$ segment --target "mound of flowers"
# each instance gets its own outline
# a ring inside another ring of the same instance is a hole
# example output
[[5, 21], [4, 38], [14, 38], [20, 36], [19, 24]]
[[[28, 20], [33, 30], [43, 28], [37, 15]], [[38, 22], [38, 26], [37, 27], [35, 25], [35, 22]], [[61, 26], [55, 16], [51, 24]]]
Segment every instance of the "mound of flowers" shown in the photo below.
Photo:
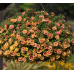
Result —
[[71, 31], [71, 27], [70, 25], [65, 23], [64, 17], [63, 15], [55, 16], [55, 15], [52, 11], [49, 15], [47, 12], [43, 11], [39, 11], [37, 12], [33, 10], [27, 9], [26, 11], [21, 13], [22, 14], [17, 14], [14, 16], [4, 21], [0, 24], [0, 56], [3, 57], [7, 58], [11, 58], [17, 61], [17, 60], [20, 61], [39, 61], [37, 62], [42, 61], [40, 62], [49, 60], [51, 61], [62, 60], [66, 60], [70, 56], [71, 52], [74, 48], [74, 32]]

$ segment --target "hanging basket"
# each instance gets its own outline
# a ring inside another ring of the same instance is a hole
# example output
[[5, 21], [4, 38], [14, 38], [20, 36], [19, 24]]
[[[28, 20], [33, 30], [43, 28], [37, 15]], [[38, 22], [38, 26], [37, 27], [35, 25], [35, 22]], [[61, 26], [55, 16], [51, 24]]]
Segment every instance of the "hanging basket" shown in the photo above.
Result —
[[55, 16], [55, 15], [52, 11], [49, 15], [48, 13], [44, 11], [40, 11], [36, 12], [33, 10], [28, 9], [24, 12], [23, 12], [20, 14], [17, 13], [16, 15], [6, 20], [0, 24], [0, 55], [1, 57], [10, 58], [14, 60], [22, 61], [26, 62], [24, 61], [32, 62], [30, 61], [35, 61], [39, 62], [51, 60], [50, 61], [60, 60], [64, 60], [68, 59], [69, 55], [70, 56], [72, 48], [73, 50], [74, 48], [74, 32], [71, 31], [71, 27], [70, 25], [65, 23], [64, 17], [63, 15]]

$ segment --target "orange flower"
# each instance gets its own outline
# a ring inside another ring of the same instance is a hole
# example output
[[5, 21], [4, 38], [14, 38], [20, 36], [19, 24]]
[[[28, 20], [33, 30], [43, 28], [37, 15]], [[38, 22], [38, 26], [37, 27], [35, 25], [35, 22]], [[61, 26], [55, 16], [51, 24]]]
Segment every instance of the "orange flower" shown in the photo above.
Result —
[[50, 57], [50, 60], [53, 61], [55, 60], [55, 57]]
[[23, 61], [23, 57], [19, 57], [18, 60], [19, 61]]
[[40, 48], [39, 50], [38, 48], [37, 53], [41, 53], [42, 52]]
[[9, 46], [8, 42], [6, 42], [3, 47], [3, 51], [4, 50], [9, 47]]
[[41, 54], [38, 54], [38, 58], [42, 57], [41, 56]]
[[62, 32], [62, 30], [59, 30], [59, 34], [63, 33]]
[[43, 32], [46, 36], [48, 33], [48, 31], [44, 30], [43, 31]]
[[65, 56], [66, 54], [66, 52], [63, 52], [62, 55]]
[[51, 20], [48, 20], [49, 25], [51, 22]]
[[57, 53], [57, 49], [54, 49], [54, 53]]
[[36, 22], [32, 22], [32, 26], [36, 27], [34, 26], [36, 26]]
[[44, 60], [44, 57], [40, 57], [41, 60]]
[[45, 46], [45, 43], [42, 43], [41, 46]]
[[28, 48], [26, 47], [22, 47], [21, 50], [22, 52], [27, 51], [28, 51]]
[[12, 51], [11, 56], [15, 56], [16, 54], [17, 53], [13, 52]]
[[52, 46], [49, 46], [48, 49], [51, 50], [52, 50]]
[[44, 15], [50, 15], [46, 12], [44, 12]]
[[28, 51], [28, 49], [29, 48], [25, 47], [25, 51]]
[[49, 18], [44, 18], [47, 20], [49, 20]]
[[69, 46], [66, 44], [63, 45], [65, 49]]
[[28, 7], [27, 11], [31, 10], [29, 9]]
[[38, 42], [43, 43], [45, 40], [45, 38], [42, 38], [38, 40], [40, 41]]
[[74, 36], [74, 31], [72, 34], [73, 38]]
[[57, 35], [54, 37], [58, 40], [59, 39], [59, 35]]
[[72, 39], [72, 43], [74, 44], [74, 39]]
[[33, 47], [37, 47], [37, 42], [36, 44], [35, 42]]
[[68, 54], [70, 54], [71, 51], [69, 49], [65, 52]]
[[25, 57], [22, 59], [25, 63], [26, 62], [26, 58]]
[[27, 35], [31, 34], [29, 33], [31, 32], [27, 31]]
[[40, 24], [42, 22], [38, 21], [37, 20], [37, 24]]
[[68, 42], [67, 47], [70, 47], [70, 44]]
[[35, 49], [33, 49], [34, 54], [37, 50]]
[[37, 57], [37, 53], [33, 53], [33, 57]]
[[58, 31], [54, 33], [57, 34], [59, 35], [61, 33]]
[[0, 40], [0, 43], [3, 43], [5, 41]]
[[2, 55], [2, 50], [0, 50], [0, 55]]
[[62, 22], [62, 20], [59, 20], [59, 22]]
[[37, 29], [37, 27], [32, 27], [32, 28], [35, 32]]
[[0, 30], [0, 33], [3, 33], [4, 29], [4, 28]]
[[24, 13], [26, 12], [22, 12], [22, 15], [26, 14]]
[[34, 41], [30, 42], [30, 45], [34, 46], [34, 42], [32, 42]]
[[54, 42], [53, 44], [54, 46], [58, 46], [58, 42]]
[[27, 21], [26, 26], [32, 25], [31, 24], [31, 23]]
[[47, 52], [45, 50], [43, 54], [45, 56], [47, 56]]
[[23, 30], [23, 34], [27, 34], [27, 30]]
[[26, 43], [24, 39], [22, 42], [21, 40], [21, 44], [25, 45], [24, 44]]
[[57, 49], [57, 54], [61, 54], [62, 52], [62, 50], [61, 49]]
[[34, 38], [35, 36], [35, 34], [32, 34], [31, 37]]
[[34, 30], [30, 29], [29, 32], [34, 33]]
[[17, 24], [18, 28], [20, 25], [21, 24]]
[[15, 33], [13, 33], [9, 36], [12, 37], [16, 36], [15, 35]]
[[20, 56], [20, 53], [16, 53], [16, 56]]
[[31, 39], [29, 37], [27, 40], [27, 43], [30, 43], [31, 41]]
[[18, 52], [19, 50], [19, 48], [15, 48], [14, 52]]
[[20, 17], [19, 15], [17, 20], [20, 22], [22, 19], [21, 15]]
[[44, 19], [44, 16], [42, 15], [40, 15], [39, 18]]
[[29, 60], [33, 60], [34, 59], [33, 56], [29, 56]]
[[54, 13], [52, 12], [50, 13], [54, 15]]
[[[29, 17], [26, 18], [29, 19]], [[31, 20], [30, 19], [30, 21], [31, 21]]]
[[60, 55], [56, 55], [56, 59], [59, 59], [60, 57]]
[[11, 19], [10, 21], [14, 23], [18, 20], [16, 19]]
[[9, 38], [9, 43], [12, 43], [13, 42], [12, 38]]
[[50, 46], [54, 46], [53, 45], [50, 41], [49, 44]]
[[63, 45], [67, 43], [66, 41], [63, 41]]
[[32, 20], [36, 17], [34, 17], [32, 15], [31, 20]]
[[10, 53], [9, 49], [8, 51], [7, 49], [4, 54], [5, 55], [9, 55]]
[[56, 22], [54, 23], [58, 26], [60, 26], [60, 23], [56, 23]]
[[7, 23], [4, 27], [6, 28], [4, 29], [7, 29], [7, 25], [8, 27]]
[[55, 26], [51, 28], [54, 30], [57, 30], [57, 27]]
[[40, 20], [43, 22], [48, 22], [48, 20], [44, 19]]
[[47, 34], [48, 38], [48, 39], [52, 39], [53, 38], [53, 34]]
[[38, 12], [33, 12], [37, 15]]
[[24, 18], [24, 22], [28, 19]]
[[18, 40], [23, 41], [24, 41], [24, 37], [22, 37], [20, 36]]
[[17, 41], [15, 41], [14, 44], [14, 46], [18, 46], [19, 42]]
[[16, 62], [14, 63], [17, 63], [17, 59], [13, 60]]
[[14, 27], [14, 25], [10, 25], [9, 28], [9, 29], [13, 29]]
[[47, 51], [47, 54], [48, 56], [52, 54], [51, 51]]
[[17, 40], [19, 36], [20, 36], [18, 32], [16, 35]]
[[37, 63], [38, 65], [42, 63], [42, 61], [38, 61]]
[[27, 55], [31, 55], [31, 51], [27, 51]]

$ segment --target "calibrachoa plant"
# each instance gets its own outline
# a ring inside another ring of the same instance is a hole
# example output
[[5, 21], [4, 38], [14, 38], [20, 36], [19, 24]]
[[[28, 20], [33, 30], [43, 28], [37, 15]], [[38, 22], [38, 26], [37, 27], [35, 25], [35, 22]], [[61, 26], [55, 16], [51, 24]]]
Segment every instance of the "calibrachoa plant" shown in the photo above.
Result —
[[15, 59], [13, 60], [18, 61], [35, 61], [40, 62], [49, 60], [52, 61], [60, 60], [62, 61], [67, 60], [70, 55], [73, 48], [74, 50], [74, 32], [71, 31], [71, 27], [70, 25], [65, 23], [64, 17], [63, 15], [55, 16], [55, 15], [52, 11], [49, 15], [47, 12], [43, 11], [39, 11], [37, 12], [33, 10], [29, 9], [25, 10], [27, 11], [20, 13], [22, 14], [16, 14], [15, 16], [8, 19], [4, 21], [0, 24], [0, 56], [2, 57]]

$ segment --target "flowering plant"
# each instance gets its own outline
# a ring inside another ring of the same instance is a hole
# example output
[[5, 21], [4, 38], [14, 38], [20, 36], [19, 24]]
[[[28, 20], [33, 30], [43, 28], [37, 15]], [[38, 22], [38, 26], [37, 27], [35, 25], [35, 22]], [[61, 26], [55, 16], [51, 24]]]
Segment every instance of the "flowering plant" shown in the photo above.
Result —
[[74, 32], [71, 31], [71, 27], [70, 25], [65, 23], [64, 17], [63, 15], [57, 16], [52, 12], [49, 14], [48, 13], [44, 11], [40, 11], [36, 12], [32, 10], [28, 9], [26, 11], [21, 13], [22, 14], [17, 14], [13, 17], [10, 18], [6, 20], [0, 24], [0, 55], [1, 57], [12, 58], [16, 61], [18, 60], [19, 61], [39, 61], [37, 62], [41, 61], [45, 61], [48, 60], [52, 61], [59, 60], [65, 60], [69, 57], [71, 53], [71, 49], [74, 49]]

